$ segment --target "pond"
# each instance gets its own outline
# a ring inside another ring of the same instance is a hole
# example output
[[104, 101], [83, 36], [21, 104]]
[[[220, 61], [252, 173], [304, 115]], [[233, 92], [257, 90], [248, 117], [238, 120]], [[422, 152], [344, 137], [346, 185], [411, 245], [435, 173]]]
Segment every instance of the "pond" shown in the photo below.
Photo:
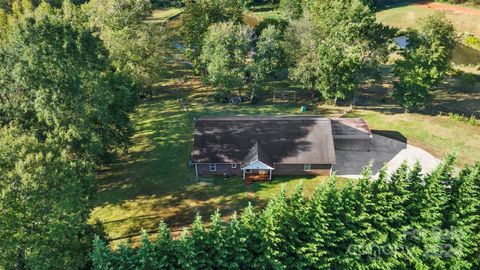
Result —
[[[480, 65], [480, 51], [464, 45], [458, 42], [453, 52], [452, 62], [457, 65], [474, 66]], [[408, 38], [405, 36], [399, 36], [395, 38], [394, 37], [394, 41], [401, 49], [405, 49], [408, 45]]]

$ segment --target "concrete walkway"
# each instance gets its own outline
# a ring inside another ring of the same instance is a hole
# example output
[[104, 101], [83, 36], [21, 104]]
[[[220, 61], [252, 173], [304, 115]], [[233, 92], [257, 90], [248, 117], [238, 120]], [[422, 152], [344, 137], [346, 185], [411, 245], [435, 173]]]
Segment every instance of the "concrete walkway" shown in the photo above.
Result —
[[386, 164], [388, 174], [394, 172], [405, 160], [410, 167], [418, 160], [422, 166], [422, 172], [427, 173], [432, 171], [437, 166], [440, 161], [429, 153], [419, 148], [397, 140], [374, 134], [373, 137], [371, 151], [366, 152], [360, 151], [343, 151], [337, 150], [336, 155], [337, 165], [334, 165], [333, 169], [338, 176], [349, 178], [358, 178], [360, 175], [363, 168], [368, 165], [371, 160], [374, 161], [372, 169], [374, 175], [377, 175], [380, 169]]

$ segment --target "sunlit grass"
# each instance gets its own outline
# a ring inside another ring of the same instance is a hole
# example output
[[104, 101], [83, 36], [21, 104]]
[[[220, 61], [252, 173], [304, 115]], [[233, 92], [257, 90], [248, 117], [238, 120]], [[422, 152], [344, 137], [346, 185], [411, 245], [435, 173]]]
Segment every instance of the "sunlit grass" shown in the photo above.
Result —
[[149, 23], [158, 23], [165, 22], [180, 14], [183, 10], [182, 8], [160, 8], [154, 10], [151, 17], [147, 19], [148, 24]]
[[411, 113], [406, 114], [402, 113], [391, 114], [387, 112], [360, 109], [351, 113], [350, 116], [361, 117], [368, 122], [371, 129], [380, 130], [397, 131], [407, 138], [407, 142], [420, 147], [438, 157], [443, 157], [458, 151], [458, 160], [457, 164], [461, 166], [466, 163], [471, 164], [476, 161], [480, 161], [480, 128], [463, 122], [457, 121], [446, 116], [433, 116], [421, 114]]
[[[437, 10], [424, 7], [413, 4], [409, 5], [405, 4], [383, 10], [377, 13], [377, 20], [388, 25], [397, 27], [403, 29], [405, 29], [409, 27], [414, 28], [418, 27], [419, 20], [428, 16], [437, 11]], [[464, 14], [459, 12], [445, 11], [447, 17], [459, 32], [468, 32], [480, 37], [480, 16], [477, 14]], [[449, 3], [441, 3], [447, 5]]]

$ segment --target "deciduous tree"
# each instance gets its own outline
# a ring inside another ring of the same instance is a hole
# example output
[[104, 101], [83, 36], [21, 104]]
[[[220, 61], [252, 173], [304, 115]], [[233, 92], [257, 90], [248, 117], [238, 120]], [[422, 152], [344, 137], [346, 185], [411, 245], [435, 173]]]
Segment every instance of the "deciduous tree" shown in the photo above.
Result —
[[441, 81], [451, 66], [450, 62], [455, 45], [454, 28], [442, 13], [437, 13], [426, 18], [423, 22], [419, 32], [411, 29], [408, 34], [409, 42], [406, 50], [401, 53], [403, 58], [395, 62], [395, 73], [400, 79], [395, 84], [394, 96], [398, 103], [408, 111], [416, 110], [425, 108], [431, 98], [430, 90]]
[[203, 43], [203, 50], [201, 56], [201, 60], [206, 69], [206, 79], [228, 98], [231, 96], [234, 90], [238, 90], [238, 95], [241, 96], [241, 91], [245, 84], [245, 79], [247, 68], [247, 58], [250, 50], [251, 38], [251, 31], [244, 26], [231, 22], [215, 24], [211, 26], [205, 36]]

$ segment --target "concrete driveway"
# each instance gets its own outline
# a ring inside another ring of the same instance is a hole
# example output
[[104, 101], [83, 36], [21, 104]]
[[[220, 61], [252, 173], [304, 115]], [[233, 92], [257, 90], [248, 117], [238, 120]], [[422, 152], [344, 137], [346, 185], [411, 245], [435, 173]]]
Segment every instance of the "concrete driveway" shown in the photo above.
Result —
[[418, 160], [423, 168], [422, 172], [426, 173], [430, 172], [441, 162], [429, 153], [419, 148], [397, 140], [374, 134], [372, 141], [371, 151], [350, 151], [336, 150], [336, 159], [337, 163], [333, 169], [338, 176], [349, 178], [358, 178], [360, 175], [363, 168], [368, 165], [371, 160], [374, 161], [372, 170], [374, 175], [377, 175], [380, 169], [386, 164], [387, 166], [387, 172], [390, 174], [394, 172], [405, 160], [410, 167]]

